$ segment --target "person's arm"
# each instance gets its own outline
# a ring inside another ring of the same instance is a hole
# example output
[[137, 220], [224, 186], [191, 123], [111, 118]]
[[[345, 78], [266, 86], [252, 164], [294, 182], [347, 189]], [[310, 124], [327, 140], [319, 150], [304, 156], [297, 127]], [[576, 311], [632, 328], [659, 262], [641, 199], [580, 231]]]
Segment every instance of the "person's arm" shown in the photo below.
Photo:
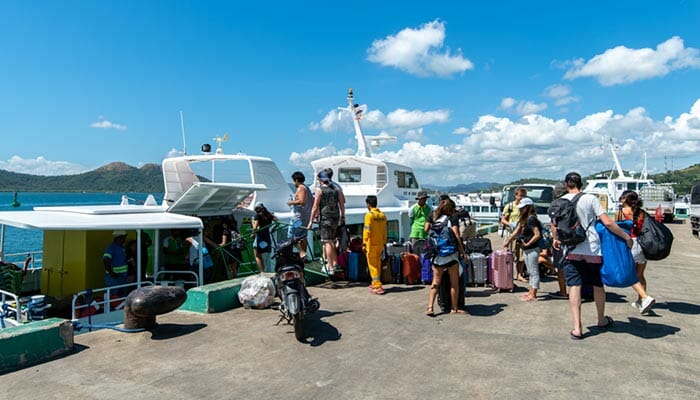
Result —
[[457, 247], [460, 255], [464, 256], [466, 253], [464, 248], [460, 239], [459, 227], [457, 225], [453, 225], [452, 224], [451, 229], [455, 236], [457, 244]]
[[113, 271], [113, 269], [111, 263], [111, 258], [109, 257], [103, 257], [103, 265], [107, 273], [109, 273], [110, 276], [115, 277], [116, 275]]
[[509, 218], [510, 214], [512, 211], [512, 203], [510, 203], [504, 208], [504, 212], [501, 217], [500, 223], [505, 226], [509, 225]]
[[523, 227], [519, 224], [518, 224], [515, 229], [512, 233], [504, 243], [504, 248], [510, 247], [508, 246], [515, 237], [516, 239], [523, 229]]
[[22, 276], [25, 276], [28, 270], [28, 267], [32, 260], [32, 258], [30, 254], [28, 254], [24, 262], [24, 264], [22, 270]]
[[296, 191], [294, 195], [294, 199], [287, 202], [289, 206], [297, 205], [302, 206], [305, 204], [305, 191], [302, 184], [301, 186], [298, 186]]
[[371, 213], [367, 212], [365, 215], [364, 220], [363, 231], [362, 235], [363, 239], [363, 244], [365, 248], [369, 248], [370, 244], [371, 236], [371, 226], [372, 218]]
[[313, 222], [317, 216], [319, 212], [321, 193], [320, 189], [316, 189], [316, 194], [314, 197], [314, 201], [311, 212], [307, 229], [311, 230]]
[[345, 198], [343, 193], [341, 190], [337, 190], [340, 213], [341, 224], [344, 224], [345, 220]]
[[539, 226], [539, 224], [535, 224], [532, 226], [533, 236], [528, 242], [523, 242], [523, 247], [529, 247], [535, 243], [542, 237], [541, 232]]
[[598, 217], [603, 224], [613, 233], [624, 240], [630, 250], [633, 246], [633, 242], [631, 237], [618, 226], [616, 222], [611, 219], [605, 212], [598, 216]]

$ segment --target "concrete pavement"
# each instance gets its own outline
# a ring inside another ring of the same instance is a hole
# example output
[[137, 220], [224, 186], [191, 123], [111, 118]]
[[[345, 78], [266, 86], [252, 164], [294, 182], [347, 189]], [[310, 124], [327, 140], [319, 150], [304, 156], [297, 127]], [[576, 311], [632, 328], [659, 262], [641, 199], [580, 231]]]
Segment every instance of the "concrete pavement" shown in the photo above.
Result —
[[[309, 318], [306, 326], [311, 335], [307, 343], [295, 342], [291, 326], [277, 325], [278, 311], [240, 309], [205, 315], [179, 311], [158, 317], [159, 326], [155, 331], [129, 334], [106, 330], [75, 336], [77, 351], [69, 356], [0, 376], [3, 388], [0, 398], [75, 399], [190, 399], [278, 398], [299, 399], [380, 399], [549, 398], [695, 399], [700, 391], [700, 295], [700, 251], [688, 224], [671, 224], [675, 239], [672, 255], [664, 261], [650, 262], [647, 270], [648, 292], [658, 300], [651, 314], [643, 317], [628, 304], [636, 296], [631, 288], [608, 290], [607, 314], [616, 320], [611, 330], [603, 332], [595, 329], [595, 311], [593, 303], [583, 304], [584, 340], [574, 341], [567, 336], [572, 324], [567, 300], [546, 300], [530, 303], [518, 300], [527, 287], [517, 282], [516, 293], [497, 293], [485, 288], [469, 288], [466, 303], [470, 316], [454, 315], [423, 316], [429, 291], [426, 286], [387, 285], [386, 296], [370, 296], [365, 284], [340, 289], [327, 285], [309, 289], [321, 302], [321, 310]], [[556, 282], [552, 276], [544, 281], [541, 293], [556, 291]], [[493, 245], [498, 248], [502, 240], [491, 234]]]

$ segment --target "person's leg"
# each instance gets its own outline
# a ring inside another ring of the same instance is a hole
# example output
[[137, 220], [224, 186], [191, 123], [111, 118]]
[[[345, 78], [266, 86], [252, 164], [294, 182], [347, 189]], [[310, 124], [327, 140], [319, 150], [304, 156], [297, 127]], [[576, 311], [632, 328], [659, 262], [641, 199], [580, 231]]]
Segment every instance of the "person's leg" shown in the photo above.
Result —
[[254, 248], [254, 254], [256, 261], [256, 263], [260, 273], [264, 272], [264, 262], [262, 256], [262, 254], [258, 248]]
[[607, 325], [608, 322], [605, 316], [605, 304], [606, 296], [605, 291], [603, 286], [593, 286], [594, 300], [596, 308], [597, 316], [597, 322], [598, 326], [602, 326]]
[[525, 260], [525, 264], [527, 265], [529, 276], [530, 289], [527, 295], [527, 300], [531, 301], [536, 300], [537, 290], [539, 289], [539, 285], [540, 279], [538, 261], [539, 252], [536, 248], [531, 250], [526, 250], [524, 256]]
[[378, 246], [371, 246], [366, 249], [367, 254], [367, 258], [371, 281], [371, 287], [376, 290], [380, 289], [382, 288], [381, 277], [381, 254], [384, 247]]
[[563, 264], [564, 273], [569, 293], [569, 303], [573, 321], [573, 328], [570, 333], [574, 337], [582, 337], [581, 312], [581, 291], [582, 281], [579, 267], [575, 261], [565, 260]]
[[459, 309], [459, 286], [460, 282], [459, 275], [459, 265], [457, 262], [446, 269], [449, 274], [450, 280], [450, 287], [451, 306], [452, 304], [451, 311], [453, 313], [464, 313], [464, 310]]
[[308, 243], [306, 238], [300, 239], [297, 245], [297, 246], [299, 253], [299, 255], [302, 260], [306, 260], [306, 255]]
[[[646, 265], [646, 261], [645, 263], [637, 263], [636, 266], [638, 279], [645, 292], [646, 292], [647, 287], [647, 283], [644, 274], [647, 263]], [[641, 300], [641, 297], [640, 299], [637, 300]]]
[[337, 263], [337, 257], [334, 242], [329, 240], [324, 243], [324, 252], [326, 256], [326, 260], [328, 268], [331, 273], [333, 272]]
[[433, 279], [430, 287], [429, 294], [429, 301], [428, 306], [426, 312], [432, 314], [434, 308], [433, 308], [435, 300], [441, 281], [441, 276], [444, 270], [443, 268], [432, 267], [433, 271]]
[[557, 277], [559, 288], [559, 294], [562, 296], [567, 296], [567, 291], [566, 282], [565, 282], [563, 269], [561, 266], [557, 268]]

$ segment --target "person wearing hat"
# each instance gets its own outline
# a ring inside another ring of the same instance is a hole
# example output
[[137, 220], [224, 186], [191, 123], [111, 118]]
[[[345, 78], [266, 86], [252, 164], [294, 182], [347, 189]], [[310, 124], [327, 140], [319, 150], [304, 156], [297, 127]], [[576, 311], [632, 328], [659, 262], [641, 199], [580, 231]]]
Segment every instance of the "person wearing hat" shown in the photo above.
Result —
[[[520, 210], [518, 207], [519, 202], [526, 196], [527, 192], [525, 188], [519, 187], [515, 189], [514, 194], [515, 199], [504, 207], [500, 222], [505, 227], [507, 231], [512, 233], [515, 229], [520, 219]], [[514, 249], [512, 249], [516, 266], [517, 276], [517, 280], [523, 282], [528, 282], [523, 275], [524, 264], [523, 259], [524, 255], [519, 242], [515, 241]]]
[[[116, 229], [113, 233], [113, 240], [105, 249], [103, 255], [103, 264], [105, 271], [105, 287], [117, 286], [127, 283], [128, 265], [124, 245], [127, 235], [125, 231]], [[124, 295], [124, 289], [119, 289], [117, 295]]]
[[330, 275], [334, 275], [337, 262], [337, 256], [335, 244], [337, 238], [338, 226], [345, 223], [345, 210], [344, 203], [340, 200], [342, 195], [331, 183], [330, 176], [325, 170], [321, 170], [317, 176], [319, 184], [316, 190], [310, 218], [307, 229], [311, 229], [314, 220], [319, 217], [320, 238], [323, 245], [323, 255], [326, 262], [326, 272]]
[[419, 191], [416, 198], [418, 202], [409, 210], [409, 216], [411, 223], [411, 229], [409, 239], [414, 252], [418, 254], [422, 254], [425, 247], [425, 241], [427, 238], [429, 226], [428, 221], [432, 212], [431, 206], [427, 204], [428, 195], [426, 191]]
[[[257, 202], [254, 207], [255, 214], [252, 223], [252, 227], [254, 238], [253, 246], [255, 258], [258, 268], [261, 273], [266, 271], [266, 266], [263, 255], [271, 252], [271, 240], [270, 227], [273, 222], [277, 220], [276, 216], [268, 211], [262, 202]], [[266, 272], [274, 272], [274, 268], [270, 264], [270, 269]]]
[[539, 288], [540, 278], [538, 260], [540, 252], [538, 240], [542, 237], [542, 226], [537, 217], [536, 209], [533, 200], [527, 197], [523, 197], [519, 202], [517, 206], [520, 216], [517, 226], [513, 232], [504, 243], [504, 248], [507, 249], [512, 241], [518, 240], [523, 252], [524, 264], [528, 267], [530, 289], [527, 294], [522, 296], [522, 300], [532, 302], [537, 300], [537, 292]]

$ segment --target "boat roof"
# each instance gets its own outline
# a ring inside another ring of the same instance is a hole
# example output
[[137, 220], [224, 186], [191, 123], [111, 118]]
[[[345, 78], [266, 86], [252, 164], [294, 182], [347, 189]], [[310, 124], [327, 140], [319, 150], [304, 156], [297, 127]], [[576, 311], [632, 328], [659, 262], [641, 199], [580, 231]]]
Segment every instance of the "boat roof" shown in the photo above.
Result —
[[62, 207], [38, 207], [31, 211], [14, 211], [0, 212], [0, 224], [11, 226], [23, 229], [52, 230], [87, 230], [91, 231], [104, 230], [163, 229], [178, 229], [187, 228], [194, 229], [204, 227], [200, 218], [166, 212], [161, 206], [134, 206], [84, 206]]

